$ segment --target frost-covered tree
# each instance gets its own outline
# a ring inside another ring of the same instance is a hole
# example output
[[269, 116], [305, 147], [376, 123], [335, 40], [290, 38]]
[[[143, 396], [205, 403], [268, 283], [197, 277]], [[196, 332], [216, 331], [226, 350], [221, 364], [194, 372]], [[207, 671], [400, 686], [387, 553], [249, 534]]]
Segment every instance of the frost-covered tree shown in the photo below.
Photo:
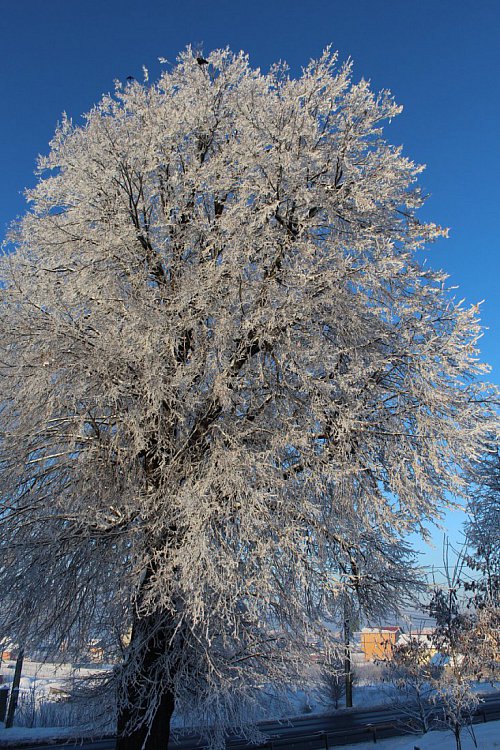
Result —
[[414, 217], [423, 200], [415, 181], [421, 169], [384, 140], [381, 125], [401, 111], [387, 92], [374, 96], [367, 82], [352, 83], [349, 64], [339, 68], [329, 50], [293, 80], [282, 65], [265, 74], [250, 68], [246, 56], [218, 50], [201, 61], [189, 48], [155, 85], [133, 81], [105, 98], [77, 126], [65, 117], [39, 166], [40, 182], [27, 194], [32, 207], [14, 228], [1, 266], [0, 344], [1, 630], [28, 647], [43, 638], [80, 650], [92, 639], [118, 636], [125, 655], [114, 676], [120, 748], [164, 747], [174, 706], [187, 706], [211, 719], [215, 740], [230, 723], [244, 723], [262, 681], [285, 685], [299, 676], [315, 633], [329, 649], [324, 621], [336, 617], [345, 591], [355, 591], [373, 613], [407, 592], [411, 558], [401, 540], [444, 507], [447, 492], [462, 493], [462, 476], [490, 428], [489, 392], [477, 382], [477, 309], [454, 304], [443, 287], [445, 277], [419, 264], [415, 251], [444, 232]]
[[434, 643], [438, 650], [439, 658], [435, 665], [432, 686], [434, 690], [433, 699], [439, 709], [437, 722], [452, 731], [455, 739], [456, 750], [462, 750], [461, 736], [464, 727], [471, 727], [473, 714], [479, 702], [479, 698], [473, 687], [473, 680], [480, 677], [485, 664], [480, 634], [477, 630], [475, 616], [462, 607], [458, 594], [458, 572], [464, 561], [460, 558], [452, 573], [452, 578], [448, 575], [448, 590], [436, 589], [433, 593], [429, 608], [430, 614], [436, 619], [436, 627], [433, 637]]
[[454, 564], [450, 564], [449, 554], [451, 546], [445, 541], [443, 560], [447, 588], [435, 588], [429, 604], [429, 614], [437, 621], [433, 636], [433, 644], [438, 652], [431, 683], [434, 692], [432, 698], [438, 709], [438, 721], [453, 732], [457, 750], [461, 750], [462, 744], [461, 739], [463, 727], [471, 728], [473, 714], [479, 703], [479, 698], [474, 688], [474, 682], [483, 678], [494, 680], [499, 650], [500, 610], [489, 601], [478, 609], [472, 609], [470, 600], [461, 584], [467, 557], [464, 550], [458, 553]]
[[472, 582], [466, 583], [466, 588], [474, 592], [474, 604], [479, 607], [500, 607], [500, 454], [498, 446], [491, 447], [474, 469], [475, 491], [469, 505], [469, 519], [466, 525], [466, 533], [469, 550], [466, 559], [467, 565], [477, 573]]
[[338, 655], [330, 658], [323, 664], [321, 672], [321, 690], [327, 703], [333, 706], [336, 711], [339, 708], [340, 702], [344, 697], [346, 693], [346, 684], [345, 663]]
[[432, 705], [430, 700], [434, 687], [432, 683], [432, 668], [431, 664], [432, 650], [431, 642], [425, 638], [422, 632], [411, 632], [393, 647], [390, 656], [384, 660], [384, 680], [395, 686], [398, 692], [393, 702], [405, 716], [405, 722], [413, 731], [428, 732], [431, 723], [430, 718]]

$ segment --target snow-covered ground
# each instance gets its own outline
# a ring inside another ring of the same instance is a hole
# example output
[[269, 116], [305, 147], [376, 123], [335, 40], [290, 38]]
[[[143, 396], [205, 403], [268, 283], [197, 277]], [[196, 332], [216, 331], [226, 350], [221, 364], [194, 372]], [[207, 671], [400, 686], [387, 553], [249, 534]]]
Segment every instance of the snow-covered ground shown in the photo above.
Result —
[[[85, 700], [69, 700], [68, 696], [73, 690], [76, 682], [82, 678], [106, 675], [110, 666], [101, 665], [84, 665], [43, 663], [25, 660], [23, 664], [18, 703], [14, 719], [14, 727], [7, 731], [0, 723], [0, 744], [8, 737], [26, 730], [30, 737], [39, 730], [44, 737], [51, 732], [61, 736], [91, 734], [97, 724], [104, 727], [109, 717], [105, 712], [105, 706]], [[13, 661], [2, 664], [2, 688], [9, 687], [13, 679], [14, 667]]]
[[[451, 732], [429, 732], [428, 734], [419, 736], [415, 735], [378, 740], [376, 746], [380, 750], [430, 750], [455, 750], [455, 742]], [[6, 731], [0, 723], [0, 746], [6, 747], [10, 746], [19, 747], [19, 743], [24, 743], [55, 739], [71, 738], [71, 732], [54, 731], [49, 728], [28, 729], [18, 726]], [[477, 747], [471, 735], [467, 730], [463, 730], [462, 741], [462, 750], [493, 750], [500, 747], [500, 721], [474, 726], [474, 733], [477, 743]], [[338, 747], [336, 750], [373, 750], [374, 746], [373, 741]]]
[[[456, 746], [454, 738], [450, 732], [438, 732], [434, 731], [420, 736], [409, 736], [392, 738], [385, 740], [378, 740], [376, 746], [377, 750], [415, 750], [416, 747], [420, 750], [455, 750]], [[493, 750], [500, 747], [500, 721], [474, 726], [474, 733], [477, 745], [475, 745], [472, 736], [467, 730], [463, 730], [462, 739], [462, 750]], [[374, 750], [373, 741], [368, 743], [359, 743], [355, 745], [341, 746], [347, 750]]]
[[40, 727], [32, 728], [15, 726], [9, 729], [5, 729], [4, 723], [0, 723], [0, 747], [18, 747], [20, 743], [26, 744], [46, 741], [49, 742], [59, 739], [70, 739], [75, 736], [75, 731], [69, 728]]

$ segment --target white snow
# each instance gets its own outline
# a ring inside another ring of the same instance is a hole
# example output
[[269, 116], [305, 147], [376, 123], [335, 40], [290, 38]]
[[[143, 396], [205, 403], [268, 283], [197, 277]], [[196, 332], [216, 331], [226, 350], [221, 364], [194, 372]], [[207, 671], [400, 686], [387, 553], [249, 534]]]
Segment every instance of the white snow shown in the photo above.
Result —
[[31, 728], [15, 726], [7, 730], [2, 722], [0, 724], [0, 746], [6, 747], [21, 742], [35, 742], [45, 740], [48, 742], [57, 739], [62, 739], [75, 737], [75, 732], [74, 728], [49, 727], [39, 727]]
[[[375, 747], [379, 750], [419, 750], [455, 750], [456, 746], [454, 738], [451, 732], [441, 732], [433, 731], [423, 735], [410, 735], [382, 740], [378, 740]], [[462, 733], [462, 750], [492, 750], [500, 747], [500, 721], [496, 721], [485, 724], [475, 725], [473, 729], [477, 744], [477, 748], [469, 731], [465, 728]], [[350, 750], [373, 750], [374, 742], [367, 742], [341, 746]]]
[[[455, 750], [454, 738], [450, 732], [430, 732], [422, 736], [410, 735], [382, 740], [378, 740], [376, 746], [378, 750], [428, 750]], [[0, 723], [0, 746], [6, 747], [21, 742], [34, 742], [38, 740], [48, 740], [72, 737], [72, 731], [68, 729], [39, 728], [29, 729], [22, 727], [17, 727], [7, 730]], [[462, 750], [493, 750], [500, 747], [500, 721], [496, 721], [473, 726], [477, 744], [476, 749], [471, 735], [465, 728], [462, 734]], [[348, 750], [373, 750], [374, 742], [365, 742], [352, 745], [339, 746], [336, 750], [342, 750], [342, 746]]]

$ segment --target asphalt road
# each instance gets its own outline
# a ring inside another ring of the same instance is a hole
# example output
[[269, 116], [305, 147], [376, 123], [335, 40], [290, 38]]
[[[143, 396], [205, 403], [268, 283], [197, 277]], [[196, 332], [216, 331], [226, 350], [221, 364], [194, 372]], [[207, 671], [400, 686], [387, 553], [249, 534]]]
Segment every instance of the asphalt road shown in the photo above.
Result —
[[[260, 748], [270, 750], [321, 750], [349, 743], [376, 740], [407, 733], [407, 714], [396, 708], [380, 707], [381, 708], [342, 710], [331, 715], [311, 716], [301, 716], [285, 722], [264, 722], [258, 726], [269, 739]], [[25, 744], [9, 744], [9, 748], [23, 748], [23, 750], [41, 750], [63, 746], [65, 748], [79, 747], [83, 750], [113, 750], [115, 743], [114, 738], [96, 741], [82, 742], [72, 742], [29, 745]], [[485, 696], [475, 716], [474, 723], [500, 719], [500, 691]], [[203, 738], [198, 735], [192, 734], [172, 739], [169, 745], [169, 750], [196, 750], [203, 747]], [[246, 741], [236, 736], [228, 737], [227, 750], [256, 750], [256, 746], [249, 745]], [[6, 743], [2, 741], [1, 746], [7, 747]]]

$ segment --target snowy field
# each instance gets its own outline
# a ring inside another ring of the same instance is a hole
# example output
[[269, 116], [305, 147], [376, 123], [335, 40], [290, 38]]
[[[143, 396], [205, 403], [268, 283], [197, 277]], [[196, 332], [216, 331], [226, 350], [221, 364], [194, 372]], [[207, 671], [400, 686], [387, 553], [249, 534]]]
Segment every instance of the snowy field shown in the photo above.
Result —
[[[56, 729], [59, 736], [75, 735], [77, 726], [79, 734], [90, 734], [97, 721], [99, 707], [88, 710], [88, 706], [82, 701], [68, 700], [69, 695], [73, 690], [74, 684], [83, 678], [105, 675], [110, 667], [103, 665], [83, 665], [43, 663], [25, 660], [23, 664], [18, 703], [14, 719], [14, 727], [6, 731], [0, 722], [0, 743], [14, 732], [29, 731], [29, 736], [38, 731], [45, 736]], [[14, 672], [15, 662], [4, 662], [2, 666], [2, 686], [10, 687]]]

